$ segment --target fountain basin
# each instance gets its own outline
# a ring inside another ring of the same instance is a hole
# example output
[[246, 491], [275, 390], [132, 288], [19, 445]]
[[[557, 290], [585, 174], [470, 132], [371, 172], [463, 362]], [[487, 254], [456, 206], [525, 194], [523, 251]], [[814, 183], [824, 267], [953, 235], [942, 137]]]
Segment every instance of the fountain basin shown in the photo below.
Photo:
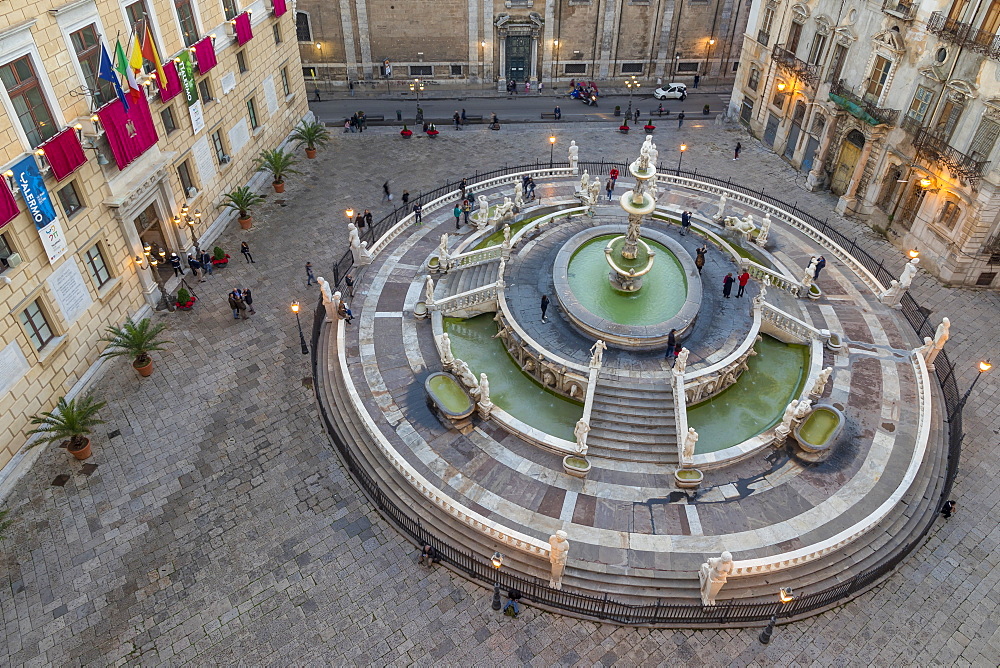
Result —
[[843, 428], [845, 420], [842, 412], [833, 406], [825, 404], [821, 404], [814, 407], [807, 416], [795, 429], [794, 436], [802, 449], [812, 453], [825, 451], [835, 442]]
[[451, 374], [442, 372], [436, 372], [429, 375], [425, 382], [425, 388], [430, 406], [438, 415], [449, 422], [450, 426], [465, 434], [469, 433], [474, 429], [470, 417], [476, 407], [473, 400], [457, 378]]
[[696, 488], [700, 485], [704, 478], [703, 474], [700, 470], [692, 468], [684, 468], [675, 470], [674, 474], [675, 484], [678, 488], [687, 489], [691, 489]]

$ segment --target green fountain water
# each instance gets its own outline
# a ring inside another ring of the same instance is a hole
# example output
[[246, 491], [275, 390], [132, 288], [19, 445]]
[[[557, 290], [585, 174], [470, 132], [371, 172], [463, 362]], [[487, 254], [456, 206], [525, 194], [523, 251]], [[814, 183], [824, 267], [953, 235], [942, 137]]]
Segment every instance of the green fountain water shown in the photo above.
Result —
[[642, 289], [633, 293], [624, 293], [614, 290], [608, 279], [609, 270], [604, 250], [608, 243], [616, 235], [604, 235], [587, 242], [575, 252], [568, 265], [568, 280], [570, 289], [581, 305], [595, 315], [610, 321], [633, 326], [655, 325], [671, 318], [679, 312], [687, 297], [687, 281], [679, 260], [664, 245], [645, 240], [657, 252], [652, 270], [644, 276]]
[[700, 437], [696, 446], [696, 454], [718, 451], [741, 443], [767, 430], [779, 422], [788, 403], [801, 394], [808, 368], [809, 350], [807, 346], [787, 344], [765, 335], [755, 347], [758, 354], [749, 358], [747, 368], [736, 383], [709, 400], [688, 408], [688, 424], [696, 429]]
[[547, 390], [519, 369], [509, 355], [502, 341], [494, 337], [498, 331], [498, 327], [491, 314], [484, 314], [468, 319], [445, 318], [443, 324], [450, 337], [454, 356], [465, 361], [476, 375], [485, 372], [489, 379], [491, 402], [523, 422], [544, 432], [575, 443], [573, 427], [583, 414], [582, 404], [566, 399]]
[[811, 445], [818, 447], [826, 445], [840, 421], [838, 416], [830, 410], [820, 407], [813, 412], [799, 428], [798, 436]]
[[438, 399], [443, 407], [455, 414], [461, 414], [467, 411], [471, 408], [471, 402], [469, 397], [457, 383], [449, 377], [445, 376], [437, 376], [430, 380], [429, 385], [434, 394]]

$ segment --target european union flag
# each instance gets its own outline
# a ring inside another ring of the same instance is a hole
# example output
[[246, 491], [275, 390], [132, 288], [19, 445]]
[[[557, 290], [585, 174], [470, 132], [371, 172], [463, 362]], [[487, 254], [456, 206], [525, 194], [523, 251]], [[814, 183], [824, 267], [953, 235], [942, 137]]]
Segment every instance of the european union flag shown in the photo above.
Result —
[[107, 51], [102, 42], [101, 49], [101, 54], [99, 67], [98, 78], [105, 80], [112, 83], [117, 96], [121, 102], [126, 112], [129, 110], [129, 105], [123, 90], [120, 85], [120, 81]]

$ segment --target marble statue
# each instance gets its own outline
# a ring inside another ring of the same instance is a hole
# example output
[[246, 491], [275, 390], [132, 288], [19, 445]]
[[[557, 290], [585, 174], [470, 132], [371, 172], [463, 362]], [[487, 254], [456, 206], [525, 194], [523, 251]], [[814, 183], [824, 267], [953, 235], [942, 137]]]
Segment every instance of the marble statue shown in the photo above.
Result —
[[690, 350], [683, 346], [680, 351], [676, 356], [675, 363], [673, 369], [674, 375], [681, 376], [685, 373], [688, 361]]
[[453, 363], [452, 372], [465, 386], [471, 389], [475, 389], [478, 388], [478, 380], [474, 374], [471, 371], [467, 363], [460, 359], [456, 358]]
[[360, 239], [360, 235], [357, 228], [353, 223], [348, 223], [349, 242], [352, 252], [355, 265], [366, 265], [371, 264], [373, 258], [371, 254], [367, 249], [367, 242]]
[[475, 227], [479, 230], [485, 229], [487, 227], [489, 219], [489, 205], [485, 195], [479, 195], [476, 200], [477, 202], [477, 209], [469, 216]]
[[497, 217], [499, 221], [513, 221], [515, 213], [515, 205], [509, 197], [504, 197], [503, 204], [497, 207]]
[[589, 205], [592, 207], [599, 200], [601, 187], [600, 183], [596, 179], [589, 185], [588, 195], [589, 193], [588, 199]]
[[785, 410], [781, 421], [775, 431], [775, 443], [779, 445], [783, 444], [791, 431], [795, 418], [795, 414], [799, 403], [799, 399], [794, 399], [788, 405]]
[[769, 235], [769, 231], [771, 224], [770, 214], [766, 214], [761, 224], [761, 226], [755, 241], [757, 245], [763, 247], [766, 243]]
[[452, 351], [450, 338], [449, 334], [446, 332], [439, 335], [436, 335], [435, 338], [443, 366], [447, 369], [454, 363], [455, 359]]
[[515, 209], [519, 211], [523, 208], [524, 204], [524, 196], [523, 187], [522, 183], [519, 181], [515, 183], [514, 194], [514, 200], [513, 200]]
[[577, 451], [581, 456], [585, 456], [588, 452], [587, 437], [590, 430], [589, 422], [581, 418], [576, 424], [574, 428], [574, 435], [576, 438], [576, 447]]
[[342, 300], [341, 292], [335, 291], [332, 296], [331, 302], [330, 306], [335, 317], [340, 318], [339, 312], [339, 308], [341, 304]]
[[799, 401], [794, 413], [794, 420], [799, 421], [803, 420], [812, 408], [812, 401], [809, 399], [804, 399]]
[[569, 547], [568, 534], [562, 530], [558, 530], [549, 539], [551, 572], [550, 587], [557, 590], [561, 589], [563, 576], [567, 560]]
[[929, 369], [933, 369], [933, 363], [939, 353], [940, 353], [950, 336], [950, 318], [944, 317], [937, 328], [932, 342], [933, 346], [929, 354], [924, 358]]
[[498, 264], [498, 278], [496, 284], [498, 289], [502, 289], [506, 287], [505, 281], [504, 277], [506, 269], [506, 260], [502, 257], [501, 257]]
[[568, 161], [574, 175], [578, 172], [579, 150], [578, 146], [576, 144], [575, 140], [571, 140], [568, 152]]
[[700, 566], [699, 575], [702, 603], [707, 606], [716, 604], [716, 597], [732, 572], [734, 567], [734, 562], [730, 552], [724, 551], [719, 558], [712, 557]]
[[696, 444], [699, 438], [699, 434], [693, 427], [689, 427], [687, 434], [685, 437], [682, 449], [681, 467], [687, 467], [693, 465], [693, 458]]
[[488, 419], [494, 404], [491, 402], [488, 378], [486, 373], [480, 373], [478, 389], [475, 394], [478, 399], [477, 408], [480, 415], [483, 419]]
[[718, 204], [718, 210], [715, 216], [715, 220], [719, 221], [725, 219], [725, 210], [728, 200], [727, 196], [723, 193], [720, 197]]
[[584, 193], [588, 191], [590, 180], [589, 174], [586, 168], [580, 178], [579, 187], [579, 191]]
[[922, 356], [928, 369], [932, 368], [930, 360], [934, 359], [936, 356], [935, 346], [932, 337], [925, 336], [923, 345], [919, 347], [915, 350], [916, 353]]
[[904, 267], [899, 280], [900, 287], [905, 290], [909, 289], [913, 279], [918, 270], [919, 258], [912, 258]]
[[758, 294], [753, 298], [753, 303], [755, 307], [760, 305], [764, 303], [767, 290], [767, 285], [770, 285], [769, 278], [766, 274], [765, 276], [765, 280], [761, 282]]
[[603, 357], [603, 353], [607, 346], [603, 340], [597, 340], [591, 348], [590, 351], [591, 353], [590, 368], [600, 368], [602, 365]]
[[322, 301], [326, 311], [326, 315], [325, 322], [332, 322], [336, 316], [336, 307], [333, 303], [333, 298], [329, 283], [322, 277], [317, 277], [317, 283], [321, 289]]
[[449, 236], [446, 232], [441, 235], [438, 251], [438, 266], [443, 271], [447, 271], [450, 267], [450, 255], [448, 249], [448, 244]]
[[879, 301], [885, 305], [895, 307], [900, 307], [902, 297], [905, 292], [905, 288], [902, 287], [898, 280], [892, 279], [888, 288], [879, 295]]
[[822, 396], [833, 370], [831, 366], [829, 366], [821, 370], [809, 394], [809, 397], [817, 399]]
[[511, 229], [509, 224], [504, 224], [503, 229], [503, 239], [504, 237], [503, 245], [508, 248], [510, 247], [511, 243]]
[[813, 283], [816, 272], [816, 267], [819, 260], [819, 256], [812, 256], [809, 264], [805, 270], [802, 278], [801, 283], [808, 289]]
[[432, 278], [430, 275], [426, 275], [425, 280], [425, 304], [429, 306], [435, 304], [434, 297], [434, 283]]

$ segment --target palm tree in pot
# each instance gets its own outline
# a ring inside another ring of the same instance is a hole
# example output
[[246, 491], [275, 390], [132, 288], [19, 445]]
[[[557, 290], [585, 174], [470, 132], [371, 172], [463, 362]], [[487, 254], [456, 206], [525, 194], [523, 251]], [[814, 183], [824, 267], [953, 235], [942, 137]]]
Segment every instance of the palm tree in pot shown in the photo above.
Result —
[[247, 230], [252, 226], [252, 219], [250, 215], [250, 209], [265, 200], [265, 197], [255, 193], [247, 186], [240, 186], [233, 191], [224, 195], [224, 201], [219, 205], [219, 209], [225, 207], [238, 211], [238, 221], [242, 229]]
[[266, 171], [272, 173], [272, 184], [276, 193], [284, 193], [284, 178], [288, 175], [301, 173], [291, 167], [297, 162], [292, 154], [281, 149], [268, 150], [261, 151], [256, 163], [257, 171]]
[[123, 356], [133, 358], [133, 366], [141, 376], [149, 376], [153, 371], [153, 363], [149, 352], [164, 350], [164, 344], [172, 342], [157, 338], [166, 327], [165, 323], [153, 324], [148, 317], [143, 319], [136, 323], [129, 317], [122, 326], [108, 326], [106, 335], [99, 340], [110, 343], [101, 356], [107, 358]]
[[315, 158], [317, 147], [326, 145], [330, 140], [330, 134], [324, 125], [315, 121], [308, 122], [302, 121], [295, 129], [289, 137], [300, 147], [305, 147], [307, 158], [311, 159]]
[[83, 398], [67, 401], [65, 397], [60, 398], [54, 411], [43, 412], [32, 417], [31, 424], [41, 425], [27, 433], [40, 435], [39, 443], [64, 442], [68, 450], [74, 457], [81, 460], [89, 458], [92, 453], [90, 435], [94, 427], [105, 422], [96, 417], [97, 412], [106, 405], [106, 401], [96, 401], [89, 395]]

